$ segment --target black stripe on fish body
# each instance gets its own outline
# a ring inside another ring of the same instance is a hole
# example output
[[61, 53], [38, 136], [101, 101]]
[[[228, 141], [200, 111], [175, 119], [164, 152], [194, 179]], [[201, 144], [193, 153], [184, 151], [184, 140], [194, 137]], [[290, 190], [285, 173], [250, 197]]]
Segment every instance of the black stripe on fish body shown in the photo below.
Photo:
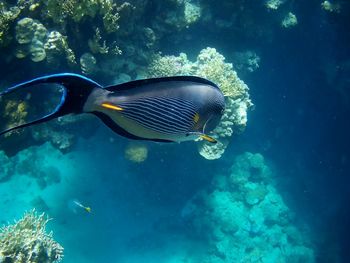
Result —
[[[170, 120], [165, 116], [161, 114], [154, 114], [149, 111], [146, 112], [142, 110], [138, 109], [139, 110], [129, 111], [125, 111], [121, 114], [133, 116], [134, 118], [142, 120], [146, 122], [149, 121], [152, 123], [161, 125], [164, 124], [163, 126], [169, 126], [170, 129], [173, 125], [179, 129], [187, 129], [188, 125], [180, 123], [180, 125], [178, 122]], [[192, 120], [187, 120], [190, 121]]]
[[134, 103], [138, 103], [142, 102], [147, 103], [151, 105], [153, 104], [156, 105], [162, 105], [166, 107], [167, 108], [172, 107], [177, 108], [183, 110], [188, 110], [188, 109], [192, 110], [196, 110], [196, 108], [194, 104], [188, 101], [182, 99], [176, 98], [156, 97], [141, 97], [134, 100], [128, 101], [127, 104], [131, 105]]
[[164, 100], [159, 100], [159, 98], [140, 98], [140, 99], [133, 101], [129, 103], [123, 103], [119, 105], [124, 109], [121, 114], [126, 116], [146, 127], [161, 133], [172, 134], [183, 134], [189, 132], [192, 127], [193, 127], [194, 123], [193, 117], [196, 113], [196, 112], [193, 106], [191, 110], [181, 105], [181, 100], [176, 101], [175, 105], [173, 100], [167, 106], [164, 102]]
[[[190, 119], [192, 118], [188, 118], [188, 116], [180, 115], [175, 112], [169, 112], [158, 109], [154, 107], [155, 108], [149, 107], [146, 112], [144, 108], [137, 107], [136, 109], [134, 108], [129, 107], [127, 108], [130, 112], [139, 113], [142, 115], [149, 115], [153, 116], [157, 119], [177, 125], [180, 127], [184, 127], [182, 126], [188, 127], [184, 124], [178, 122], [180, 121], [185, 123], [192, 120]], [[193, 112], [189, 112], [185, 115], [194, 115], [194, 113]]]
[[108, 116], [104, 113], [95, 111], [96, 112], [91, 112], [95, 115], [100, 119], [102, 120], [104, 124], [108, 127], [114, 132], [124, 137], [135, 140], [146, 140], [158, 142], [165, 142], [169, 143], [174, 141], [170, 140], [160, 139], [152, 139], [140, 137], [132, 134], [122, 128], [118, 125]]
[[159, 121], [152, 117], [151, 118], [149, 114], [142, 114], [134, 112], [127, 112], [129, 113], [124, 112], [123, 115], [129, 118], [150, 129], [158, 131], [164, 133], [173, 134], [182, 133], [186, 133], [188, 130], [187, 126], [182, 128], [172, 124], [165, 121]]
[[161, 120], [165, 121], [179, 125], [180, 127], [184, 125], [178, 121], [182, 121], [187, 122], [192, 120], [192, 116], [194, 115], [196, 111], [194, 110], [189, 110], [187, 109], [183, 110], [175, 109], [171, 107], [167, 107], [160, 104], [155, 104], [141, 101], [137, 101], [123, 106], [124, 111], [125, 113], [125, 109], [129, 110], [131, 112], [138, 112], [146, 114], [155, 115], [156, 118], [160, 117], [166, 118]]
[[181, 130], [181, 129], [172, 128], [168, 127], [164, 127], [163, 125], [156, 123], [151, 119], [144, 118], [144, 119], [127, 114], [126, 116], [130, 119], [136, 122], [140, 125], [148, 129], [164, 134], [169, 134], [167, 135], [173, 134], [171, 135], [185, 133], [189, 130], [185, 129]]

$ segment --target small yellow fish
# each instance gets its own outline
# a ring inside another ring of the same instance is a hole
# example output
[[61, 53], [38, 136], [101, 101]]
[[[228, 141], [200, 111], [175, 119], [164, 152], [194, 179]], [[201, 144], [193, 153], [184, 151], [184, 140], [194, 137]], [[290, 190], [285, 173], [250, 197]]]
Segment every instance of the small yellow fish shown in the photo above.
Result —
[[78, 201], [76, 200], [72, 201], [78, 206], [85, 210], [86, 212], [91, 213], [91, 208], [83, 205]]
[[89, 213], [93, 212], [92, 211], [91, 207], [85, 206], [79, 201], [77, 200], [72, 200], [69, 202], [69, 206], [71, 210], [75, 213], [77, 213], [76, 209], [77, 207], [80, 208]]

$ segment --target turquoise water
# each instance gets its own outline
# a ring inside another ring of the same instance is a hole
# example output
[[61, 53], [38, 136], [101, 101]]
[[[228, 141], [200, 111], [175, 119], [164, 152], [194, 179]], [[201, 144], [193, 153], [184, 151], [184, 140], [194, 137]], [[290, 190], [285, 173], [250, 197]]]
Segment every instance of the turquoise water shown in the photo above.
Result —
[[[111, 85], [145, 78], [174, 75], [194, 75], [204, 77], [217, 83], [225, 94], [226, 110], [218, 128], [210, 133], [219, 143], [214, 145], [200, 141], [169, 143], [130, 140], [113, 132], [95, 116], [84, 114], [64, 116], [46, 123], [17, 130], [0, 136], [0, 226], [12, 225], [33, 209], [51, 218], [45, 229], [64, 249], [62, 262], [182, 263], [247, 263], [348, 262], [349, 226], [349, 120], [350, 107], [349, 78], [350, 74], [349, 25], [350, 3], [339, 0], [328, 1], [254, 0], [216, 1], [201, 0], [129, 1], [90, 0], [48, 1], [0, 1], [0, 91], [27, 80], [47, 74], [70, 72], [83, 75], [103, 85]], [[22, 89], [10, 96], [0, 95], [0, 132], [49, 113], [57, 106], [60, 97], [53, 94], [43, 85], [32, 91]], [[6, 235], [7, 228], [2, 228], [0, 234], [0, 262], [30, 262], [13, 260], [21, 253], [26, 256], [39, 250], [47, 253], [54, 245], [44, 242], [45, 234], [37, 229], [31, 233], [40, 233], [38, 238], [30, 239], [23, 228], [19, 227]], [[59, 262], [38, 257], [34, 262]], [[9, 244], [18, 249], [8, 256]], [[40, 249], [33, 246], [42, 241], [44, 245]], [[6, 243], [11, 236], [19, 237]]]

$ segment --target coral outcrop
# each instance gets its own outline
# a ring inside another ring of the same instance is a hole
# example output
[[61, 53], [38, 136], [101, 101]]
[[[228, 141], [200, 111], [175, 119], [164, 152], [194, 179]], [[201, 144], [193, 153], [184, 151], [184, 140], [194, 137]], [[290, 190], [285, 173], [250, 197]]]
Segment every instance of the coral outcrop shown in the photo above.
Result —
[[193, 225], [198, 234], [206, 237], [208, 244], [207, 253], [198, 262], [261, 262], [265, 263], [276, 262], [296, 262], [311, 263], [315, 262], [314, 253], [306, 235], [295, 222], [293, 214], [273, 185], [272, 172], [266, 164], [263, 155], [246, 152], [236, 157], [230, 175], [219, 175], [215, 176], [211, 187], [205, 191], [201, 191], [191, 202], [192, 209], [185, 215]]
[[247, 51], [241, 52], [234, 52], [233, 56], [234, 58], [234, 67], [237, 71], [245, 73], [250, 73], [255, 71], [259, 68], [260, 60], [261, 60], [259, 56], [254, 51], [248, 50]]
[[286, 0], [267, 0], [265, 3], [266, 8], [273, 10], [275, 10], [279, 9], [279, 8], [282, 4], [286, 2]]
[[130, 161], [137, 163], [139, 163], [143, 162], [147, 159], [148, 155], [148, 149], [145, 145], [137, 143], [131, 143], [126, 147], [125, 152], [125, 158]]
[[156, 55], [149, 67], [149, 76], [154, 77], [176, 75], [194, 75], [206, 78], [212, 81], [218, 85], [226, 98], [225, 107], [225, 111], [220, 123], [211, 135], [220, 142], [214, 145], [205, 142], [200, 142], [199, 151], [204, 158], [212, 160], [220, 158], [228, 145], [233, 134], [242, 132], [246, 126], [247, 120], [247, 111], [252, 105], [250, 100], [247, 86], [243, 81], [238, 78], [237, 74], [233, 69], [233, 65], [225, 62], [225, 57], [218, 52], [213, 48], [206, 48], [201, 51], [198, 56], [196, 62], [192, 62], [187, 59], [187, 55], [183, 53], [178, 56], [164, 56]]
[[323, 1], [321, 4], [322, 9], [328, 12], [335, 13], [340, 13], [341, 9], [341, 6], [339, 2], [335, 1], [329, 1], [325, 0], [327, 1]]
[[284, 18], [281, 23], [281, 26], [285, 28], [288, 28], [296, 26], [298, 23], [298, 21], [296, 15], [291, 12], [289, 12]]
[[0, 262], [17, 263], [21, 262], [42, 263], [53, 263], [60, 262], [63, 258], [63, 247], [53, 239], [52, 232], [47, 233], [45, 229], [49, 220], [45, 214], [38, 215], [34, 209], [24, 215], [22, 219], [19, 220], [12, 225], [5, 226], [0, 229]]

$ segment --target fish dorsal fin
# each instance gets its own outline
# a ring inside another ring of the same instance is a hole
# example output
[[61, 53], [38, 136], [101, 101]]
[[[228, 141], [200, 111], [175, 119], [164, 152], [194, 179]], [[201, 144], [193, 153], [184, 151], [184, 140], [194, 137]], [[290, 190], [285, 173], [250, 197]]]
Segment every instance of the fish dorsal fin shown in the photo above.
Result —
[[165, 77], [155, 78], [143, 79], [127, 82], [120, 84], [108, 86], [103, 89], [105, 89], [109, 91], [118, 91], [127, 90], [135, 88], [146, 85], [150, 85], [158, 83], [164, 83], [174, 81], [179, 81], [194, 82], [196, 83], [209, 85], [219, 89], [219, 87], [215, 84], [207, 79], [195, 76], [172, 76], [170, 77]]

